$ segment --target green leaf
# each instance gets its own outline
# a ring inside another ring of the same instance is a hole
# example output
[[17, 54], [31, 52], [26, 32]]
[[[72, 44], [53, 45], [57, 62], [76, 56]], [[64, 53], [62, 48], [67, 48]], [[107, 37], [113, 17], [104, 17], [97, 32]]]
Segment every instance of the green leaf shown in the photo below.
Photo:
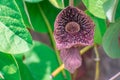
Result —
[[[35, 80], [50, 80], [50, 76], [53, 71], [58, 67], [59, 67], [59, 63], [58, 62], [54, 51], [47, 46], [43, 44], [38, 42], [34, 42], [34, 46], [33, 47], [29, 52], [25, 53], [25, 58], [24, 62], [27, 66], [29, 69], [31, 73], [34, 77]], [[62, 73], [61, 73], [57, 75], [54, 79], [55, 80], [64, 80]], [[71, 80], [70, 75], [66, 70], [67, 78], [67, 80]]]
[[62, 9], [64, 8], [64, 0], [48, 0], [56, 7]]
[[[19, 53], [29, 50], [28, 45], [32, 44], [32, 39], [29, 32], [28, 31], [25, 27], [22, 16], [20, 10], [16, 1], [12, 0], [13, 1], [6, 0], [2, 1], [2, 0], [0, 2], [0, 30], [1, 28], [0, 33], [0, 41], [2, 41], [2, 43], [0, 43], [0, 51], [8, 53]], [[12, 42], [15, 41], [17, 42]], [[20, 48], [23, 47], [22, 49]], [[14, 48], [15, 47], [17, 48]]]
[[40, 3], [33, 3], [35, 4], [26, 3], [27, 7], [30, 17], [30, 19], [34, 28], [35, 31], [40, 32], [48, 32], [49, 29], [50, 31], [51, 27], [53, 31], [54, 26], [54, 22], [56, 17], [60, 10], [56, 8], [46, 0], [44, 1], [43, 1]]
[[114, 21], [120, 17], [120, 1], [118, 0], [109, 0], [107, 1], [103, 4], [103, 6], [104, 10], [109, 21], [112, 22], [116, 22]]
[[44, 1], [42, 0], [24, 0], [27, 2], [33, 3], [37, 3], [41, 1]]
[[2, 79], [1, 78], [0, 76], [0, 80], [16, 80], [21, 80], [18, 66], [15, 59], [12, 55], [8, 54], [7, 54], [0, 52], [0, 74], [2, 77]]
[[108, 56], [110, 56], [112, 58], [120, 58], [120, 19], [114, 23], [111, 23], [105, 34], [103, 38], [103, 47]]
[[24, 52], [29, 50], [31, 43], [31, 38], [28, 36], [30, 36], [27, 31], [26, 32], [24, 28], [17, 27], [19, 28], [16, 27], [12, 29], [15, 29], [13, 30], [10, 29], [2, 23], [0, 21], [0, 43], [1, 41], [0, 46], [0, 51], [13, 54], [20, 53]]
[[102, 43], [102, 39], [104, 34], [106, 30], [106, 21], [103, 19], [98, 18], [93, 15], [88, 11], [85, 12], [89, 15], [87, 16], [90, 16], [93, 21], [94, 21], [95, 25], [94, 38], [94, 43], [101, 44]]
[[103, 6], [103, 3], [107, 0], [82, 0], [84, 4], [89, 11], [91, 13], [95, 16], [99, 18], [105, 19], [106, 18], [105, 15], [104, 10], [102, 4]]
[[[16, 22], [18, 22], [20, 23], [15, 26], [19, 26], [19, 24], [23, 24], [21, 26], [22, 28], [24, 26], [25, 28], [25, 24], [27, 27], [30, 27], [30, 25], [26, 12], [24, 6], [25, 8], [24, 3], [24, 1], [22, 0], [18, 1], [20, 0], [14, 0], [8, 1], [10, 0], [3, 0], [5, 1], [1, 0], [0, 3], [0, 13], [1, 11], [0, 16], [0, 21], [4, 22], [4, 24], [9, 24], [10, 26], [10, 21], [9, 20], [15, 21], [16, 20]], [[7, 22], [6, 20], [7, 17]], [[16, 19], [15, 20], [14, 20], [12, 19]], [[15, 23], [14, 21], [13, 23]], [[6, 4], [7, 3], [9, 4]]]
[[35, 80], [32, 75], [28, 68], [27, 67], [23, 62], [21, 59], [16, 59], [19, 67], [21, 78], [21, 80]]

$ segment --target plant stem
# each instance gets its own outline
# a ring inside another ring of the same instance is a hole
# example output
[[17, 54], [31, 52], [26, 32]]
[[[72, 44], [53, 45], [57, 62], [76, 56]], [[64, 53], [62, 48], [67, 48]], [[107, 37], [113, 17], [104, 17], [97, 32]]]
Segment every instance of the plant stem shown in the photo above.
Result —
[[53, 72], [50, 77], [51, 78], [55, 77], [58, 73], [64, 69], [64, 64], [63, 64]]
[[34, 28], [31, 22], [30, 17], [28, 12], [27, 7], [24, 0], [23, 1], [24, 8], [27, 16], [28, 21], [30, 25], [29, 27], [31, 27], [34, 31]]
[[97, 45], [95, 43], [94, 48], [94, 49], [96, 57], [95, 62], [96, 60], [96, 68], [95, 72], [96, 70], [95, 75], [95, 80], [99, 80], [99, 76], [100, 70], [99, 72], [100, 67], [99, 69], [99, 64], [100, 60], [99, 55], [97, 48]]
[[117, 80], [118, 77], [120, 77], [120, 72], [119, 72], [111, 78], [108, 80]]
[[80, 54], [82, 55], [86, 52], [93, 47], [93, 45], [91, 46], [87, 46], [80, 50]]
[[[39, 9], [42, 15], [44, 20], [45, 20], [46, 25], [48, 29], [49, 34], [52, 45], [55, 51], [56, 55], [59, 65], [63, 64], [62, 63], [59, 55], [59, 52], [56, 47], [54, 39], [53, 34], [50, 23], [49, 22], [47, 18], [44, 13], [44, 12], [39, 4], [38, 5]], [[66, 77], [66, 75], [65, 71], [62, 71], [63, 76]]]
[[69, 6], [74, 6], [74, 0], [69, 0]]

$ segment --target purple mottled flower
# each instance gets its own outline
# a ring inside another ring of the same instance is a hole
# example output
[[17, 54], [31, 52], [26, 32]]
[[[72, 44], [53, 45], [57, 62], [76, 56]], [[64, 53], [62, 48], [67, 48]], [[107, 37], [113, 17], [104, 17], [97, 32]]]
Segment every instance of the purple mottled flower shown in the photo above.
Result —
[[56, 44], [58, 50], [60, 50], [60, 55], [62, 60], [65, 65], [65, 68], [71, 72], [72, 74], [79, 66], [80, 68], [81, 64], [82, 60], [80, 55], [79, 52], [79, 47], [82, 46], [91, 45], [93, 44], [94, 28], [94, 24], [92, 20], [91, 20], [89, 16], [88, 16], [81, 10], [77, 8], [70, 6], [68, 6], [68, 7], [62, 10], [58, 15], [55, 21], [54, 28], [54, 36]]

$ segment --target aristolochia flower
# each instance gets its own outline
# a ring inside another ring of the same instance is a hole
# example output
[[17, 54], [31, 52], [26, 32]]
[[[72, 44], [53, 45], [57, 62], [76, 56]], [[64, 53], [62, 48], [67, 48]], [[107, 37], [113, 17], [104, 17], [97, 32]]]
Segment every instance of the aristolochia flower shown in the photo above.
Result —
[[62, 60], [65, 65], [65, 68], [71, 72], [72, 73], [79, 67], [81, 66], [81, 61], [82, 63], [81, 57], [79, 53], [79, 49], [77, 49], [81, 46], [91, 45], [93, 44], [94, 28], [94, 24], [92, 20], [81, 10], [78, 10], [80, 9], [74, 7], [68, 6], [68, 7], [61, 11], [58, 15], [55, 21], [54, 28], [54, 36], [56, 43], [57, 49], [60, 50], [60, 55]]

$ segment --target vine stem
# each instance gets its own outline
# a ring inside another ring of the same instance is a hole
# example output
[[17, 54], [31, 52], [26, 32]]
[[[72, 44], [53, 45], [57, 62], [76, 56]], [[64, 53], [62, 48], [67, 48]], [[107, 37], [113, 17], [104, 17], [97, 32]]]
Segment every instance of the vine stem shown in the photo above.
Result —
[[30, 17], [28, 12], [27, 7], [24, 0], [23, 1], [24, 8], [27, 16], [27, 18], [29, 23], [32, 29], [34, 30], [34, 28], [31, 22]]
[[[44, 13], [44, 12], [39, 4], [38, 5], [39, 9], [43, 17], [43, 18], [45, 21], [49, 34], [52, 45], [55, 51], [56, 55], [59, 65], [63, 64], [62, 63], [59, 55], [59, 52], [56, 47], [54, 39], [53, 34], [50, 23], [49, 22], [47, 19], [47, 18]], [[62, 71], [62, 73], [65, 79], [66, 75], [65, 71]]]
[[[64, 64], [63, 64], [54, 71], [53, 72], [50, 77], [51, 78], [53, 78], [54, 77], [64, 69]], [[86, 52], [93, 47], [93, 45], [91, 46], [87, 46], [80, 50], [80, 55], [82, 55]]]
[[95, 59], [96, 63], [96, 65], [95, 76], [95, 80], [99, 80], [99, 75], [100, 73], [99, 68], [100, 70], [99, 66], [100, 62], [99, 64], [100, 60], [99, 54], [97, 49], [97, 45], [95, 43], [94, 48], [94, 49], [96, 57]]
[[74, 6], [74, 0], [69, 0], [69, 6]]
[[118, 73], [109, 79], [110, 80], [117, 80], [118, 77], [120, 77], [120, 72], [118, 72]]
[[91, 46], [87, 46], [80, 50], [80, 54], [82, 55], [86, 52], [93, 47], [93, 45]]

